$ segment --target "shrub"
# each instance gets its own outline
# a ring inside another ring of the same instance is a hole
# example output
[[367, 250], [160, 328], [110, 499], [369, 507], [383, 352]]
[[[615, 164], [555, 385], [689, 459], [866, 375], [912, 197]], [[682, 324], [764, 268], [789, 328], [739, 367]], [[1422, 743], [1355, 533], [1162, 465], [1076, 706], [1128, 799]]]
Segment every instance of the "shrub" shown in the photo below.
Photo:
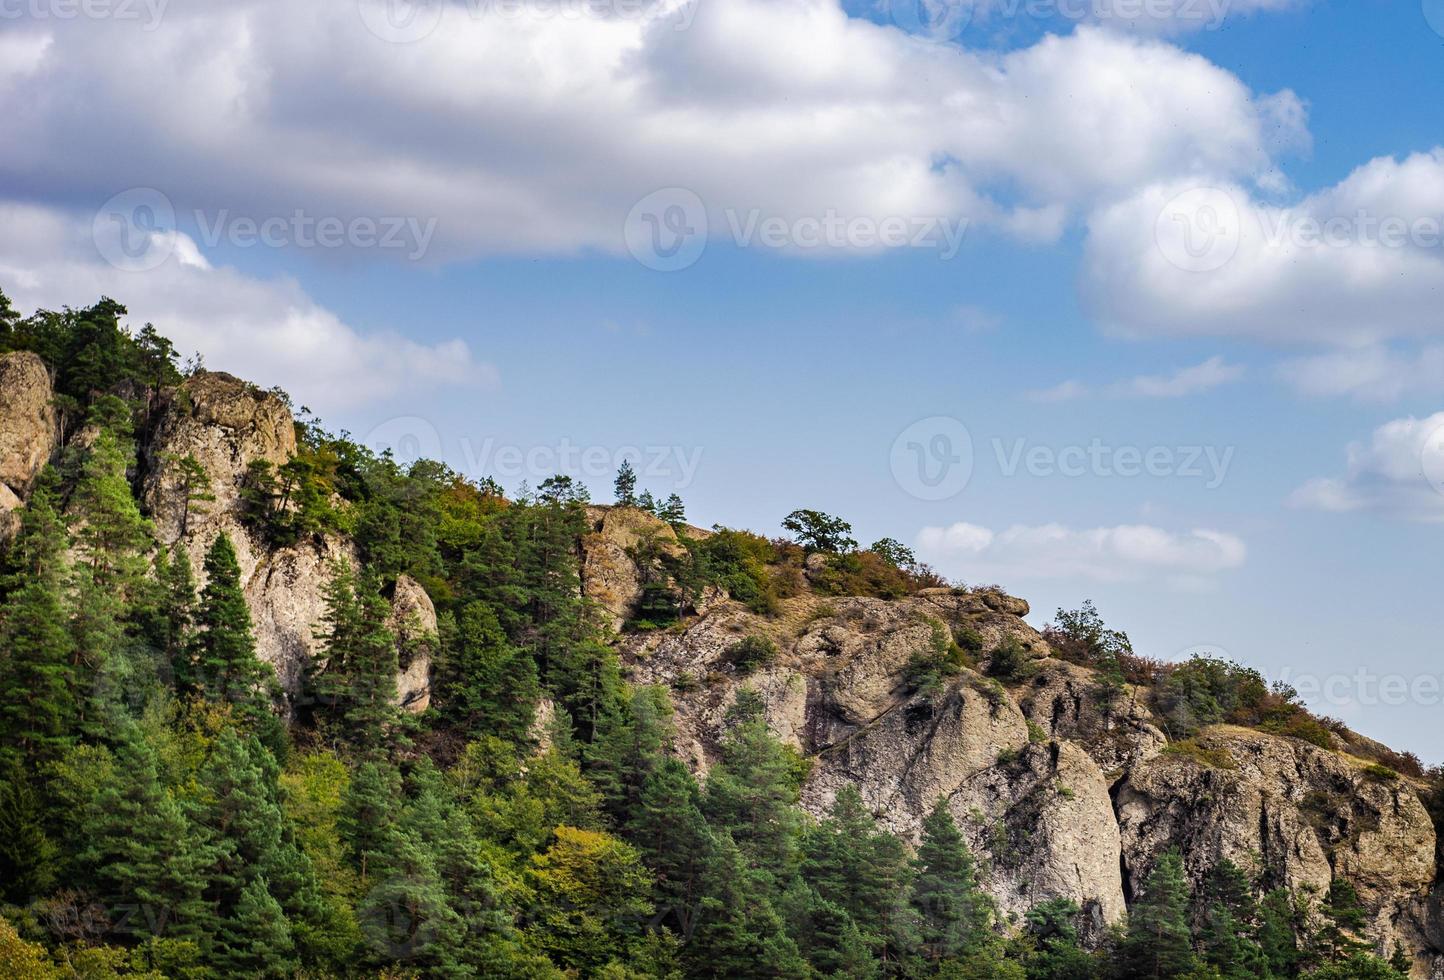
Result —
[[1005, 681], [1017, 679], [1024, 666], [1028, 661], [1027, 651], [1016, 638], [1009, 637], [993, 651], [989, 660], [987, 672], [989, 676]]
[[1366, 778], [1379, 782], [1396, 782], [1400, 777], [1398, 772], [1386, 766], [1375, 763], [1371, 763], [1364, 768], [1363, 772]]
[[734, 667], [741, 675], [746, 676], [763, 667], [771, 665], [777, 659], [778, 649], [775, 643], [767, 637], [754, 635], [745, 638], [734, 643], [725, 650], [724, 659]]
[[1048, 738], [1047, 734], [1042, 727], [1032, 720], [1027, 720], [1027, 727], [1030, 743], [1038, 744], [1046, 742]]
[[1228, 751], [1222, 748], [1206, 746], [1192, 739], [1169, 743], [1164, 750], [1165, 754], [1189, 759], [1200, 765], [1209, 768], [1229, 770], [1237, 770], [1237, 763]]

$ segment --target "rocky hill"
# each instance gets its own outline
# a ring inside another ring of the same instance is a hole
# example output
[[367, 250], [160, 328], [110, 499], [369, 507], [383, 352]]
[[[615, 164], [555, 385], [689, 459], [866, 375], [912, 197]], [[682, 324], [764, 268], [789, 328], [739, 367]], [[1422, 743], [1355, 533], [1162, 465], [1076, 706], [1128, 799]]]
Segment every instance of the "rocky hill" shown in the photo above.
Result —
[[[855, 786], [884, 826], [915, 842], [928, 809], [943, 797], [986, 867], [985, 883], [1004, 913], [1017, 917], [1052, 897], [1077, 901], [1095, 940], [1121, 919], [1162, 853], [1176, 848], [1195, 884], [1223, 857], [1255, 873], [1268, 886], [1325, 893], [1337, 878], [1352, 883], [1367, 912], [1366, 940], [1384, 956], [1400, 945], [1413, 957], [1415, 976], [1444, 976], [1444, 891], [1438, 887], [1437, 840], [1424, 782], [1386, 769], [1355, 751], [1364, 741], [1340, 734], [1331, 747], [1250, 728], [1213, 725], [1185, 742], [1170, 743], [1147, 690], [1110, 682], [1088, 667], [1062, 659], [1027, 621], [1028, 603], [997, 591], [932, 588], [894, 599], [821, 594], [804, 586], [764, 615], [709, 586], [676, 623], [652, 630], [629, 627], [655, 570], [708, 532], [669, 525], [638, 509], [591, 507], [578, 558], [582, 591], [604, 615], [631, 681], [668, 687], [676, 707], [676, 751], [699, 776], [714, 764], [730, 707], [744, 688], [760, 694], [769, 728], [811, 763], [801, 801], [814, 815], [827, 812], [842, 786]], [[222, 531], [234, 540], [260, 654], [292, 696], [317, 655], [325, 588], [335, 562], [357, 563], [356, 545], [344, 535], [327, 531], [284, 546], [271, 545], [243, 519], [243, 486], [254, 463], [282, 466], [297, 452], [295, 420], [283, 399], [225, 374], [202, 372], [150, 398], [133, 475], [137, 492], [161, 542], [180, 544], [196, 563]], [[39, 472], [63, 449], [46, 365], [31, 353], [0, 356], [0, 534], [7, 532]], [[399, 699], [411, 711], [428, 707], [437, 620], [431, 599], [415, 579], [397, 577], [390, 598], [400, 649]], [[966, 664], [920, 677], [920, 654], [959, 647], [970, 648]], [[188, 497], [185, 459], [199, 464], [213, 499], [201, 503]], [[743, 663], [736, 652], [744, 640], [765, 654]], [[1005, 671], [995, 669], [1001, 656], [1019, 659]], [[808, 578], [825, 570], [809, 560]]]

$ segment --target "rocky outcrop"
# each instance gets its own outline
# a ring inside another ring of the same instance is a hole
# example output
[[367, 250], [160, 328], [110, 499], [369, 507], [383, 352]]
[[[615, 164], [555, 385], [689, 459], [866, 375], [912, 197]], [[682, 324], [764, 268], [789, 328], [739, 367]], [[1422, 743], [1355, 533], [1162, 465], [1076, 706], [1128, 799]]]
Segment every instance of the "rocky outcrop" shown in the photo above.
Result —
[[[590, 532], [582, 538], [580, 570], [583, 594], [595, 603], [609, 626], [616, 631], [633, 614], [648, 576], [662, 573], [657, 563], [664, 557], [679, 558], [686, 552], [672, 527], [646, 511], [633, 507], [611, 507], [594, 506], [586, 508]], [[640, 565], [634, 558], [640, 547], [655, 556]]]
[[429, 708], [431, 693], [431, 667], [438, 631], [437, 615], [431, 598], [415, 580], [404, 574], [397, 579], [392, 600], [391, 628], [397, 639], [398, 664], [397, 691], [398, 702], [404, 709], [420, 712]]
[[[1367, 936], [1384, 953], [1397, 942], [1418, 955], [1418, 976], [1429, 976], [1439, 945], [1444, 899], [1430, 892], [1435, 878], [1435, 831], [1414, 784], [1342, 753], [1250, 729], [1217, 728], [1171, 749], [1141, 689], [1105, 683], [1093, 670], [1052, 658], [1046, 641], [1023, 620], [1027, 603], [1000, 593], [935, 588], [905, 599], [795, 597], [773, 617], [757, 616], [735, 602], [722, 602], [677, 630], [624, 637], [623, 648], [631, 679], [673, 688], [677, 752], [704, 778], [727, 727], [727, 712], [743, 688], [759, 694], [770, 729], [810, 760], [802, 805], [821, 816], [844, 786], [855, 785], [881, 824], [915, 842], [926, 811], [943, 798], [986, 868], [985, 882], [1004, 913], [1020, 915], [1050, 897], [1070, 897], [1084, 909], [1091, 939], [1121, 919], [1162, 852], [1177, 846], [1196, 884], [1224, 857], [1259, 874], [1265, 886], [1326, 891], [1335, 876], [1353, 882], [1371, 916]], [[975, 664], [935, 688], [915, 689], [908, 666], [914, 655], [936, 649], [941, 636], [982, 642]], [[744, 677], [730, 664], [729, 647], [748, 636], [765, 636], [778, 646], [777, 660]], [[986, 675], [996, 652], [1006, 642], [1027, 655], [1006, 685]]]
[[0, 356], [0, 538], [8, 537], [15, 525], [14, 511], [22, 505], [35, 479], [56, 452], [58, 437], [58, 425], [50, 377], [44, 363], [37, 355], [27, 352], [14, 352]]
[[1388, 776], [1359, 760], [1303, 742], [1244, 729], [1222, 727], [1207, 731], [1181, 750], [1159, 755], [1130, 769], [1117, 790], [1117, 808], [1128, 886], [1136, 894], [1159, 853], [1176, 846], [1195, 883], [1223, 858], [1260, 874], [1268, 886], [1325, 893], [1336, 876], [1352, 882], [1370, 915], [1369, 935], [1381, 950], [1391, 950], [1396, 942], [1418, 951], [1424, 944], [1421, 912], [1435, 878], [1435, 831], [1415, 787], [1406, 779]]
[[[357, 566], [355, 546], [345, 538], [332, 535], [274, 549], [253, 535], [242, 520], [242, 489], [250, 465], [261, 460], [279, 468], [297, 452], [294, 421], [284, 400], [227, 374], [208, 372], [196, 375], [162, 397], [146, 448], [142, 500], [164, 545], [178, 544], [190, 557], [201, 585], [204, 581], [203, 556], [218, 535], [228, 534], [235, 546], [260, 658], [273, 666], [284, 691], [292, 697], [299, 691], [308, 665], [324, 653], [315, 633], [324, 625], [326, 587], [337, 564]], [[422, 711], [429, 705], [431, 656], [436, 630], [435, 608], [419, 584], [404, 576], [396, 584], [391, 622], [398, 637], [398, 700], [407, 710]], [[186, 502], [184, 459], [191, 457], [200, 465], [211, 501]]]

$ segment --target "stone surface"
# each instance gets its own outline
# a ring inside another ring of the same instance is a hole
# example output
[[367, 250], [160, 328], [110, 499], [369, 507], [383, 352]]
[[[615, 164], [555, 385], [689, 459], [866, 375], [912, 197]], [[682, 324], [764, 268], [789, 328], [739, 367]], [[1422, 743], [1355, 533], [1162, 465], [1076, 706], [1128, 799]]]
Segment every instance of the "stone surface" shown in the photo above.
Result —
[[21, 506], [35, 479], [55, 453], [59, 435], [50, 377], [44, 363], [37, 355], [27, 352], [14, 352], [0, 356], [0, 536], [5, 536], [14, 525], [13, 512]]
[[397, 695], [400, 706], [409, 711], [422, 712], [429, 708], [431, 695], [431, 670], [438, 631], [437, 615], [431, 598], [416, 580], [404, 574], [397, 579], [392, 600], [391, 627], [397, 638], [399, 672], [397, 680]]
[[615, 507], [591, 506], [586, 509], [590, 532], [583, 538], [580, 570], [583, 594], [597, 604], [609, 626], [616, 631], [631, 616], [642, 593], [645, 573], [660, 571], [656, 566], [643, 570], [630, 555], [638, 546], [647, 545], [661, 555], [679, 558], [685, 550], [672, 527], [644, 510], [632, 507]]

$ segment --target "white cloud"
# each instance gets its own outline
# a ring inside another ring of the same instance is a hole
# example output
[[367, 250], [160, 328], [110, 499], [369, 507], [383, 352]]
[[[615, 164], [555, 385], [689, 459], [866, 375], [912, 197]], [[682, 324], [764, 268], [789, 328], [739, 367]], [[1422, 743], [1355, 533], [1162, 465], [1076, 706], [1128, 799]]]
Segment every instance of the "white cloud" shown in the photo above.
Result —
[[[1052, 6], [1064, 19], [1103, 24], [1115, 29], [1157, 34], [1180, 34], [1189, 32], [1217, 30], [1230, 17], [1285, 11], [1305, 7], [1311, 0], [1146, 0], [1057, 0]], [[1022, 0], [978, 0], [974, 20], [983, 26], [998, 26], [1000, 22], [1015, 18], [1035, 7]], [[892, 0], [899, 3], [915, 3], [919, 0]]]
[[602, 16], [583, 3], [568, 17], [488, 4], [445, 4], [435, 33], [411, 44], [386, 43], [369, 33], [354, 3], [298, 4], [284, 0], [175, 3], [152, 32], [123, 21], [46, 21], [44, 53], [3, 82], [8, 135], [0, 145], [0, 172], [41, 202], [102, 201], [126, 187], [157, 187], [184, 213], [225, 209], [259, 218], [290, 214], [299, 204], [319, 216], [438, 218], [433, 259], [498, 252], [620, 251], [624, 219], [635, 202], [660, 187], [687, 186], [706, 202], [719, 235], [726, 208], [778, 216], [959, 217], [1034, 241], [1056, 238], [1068, 217], [1150, 182], [1191, 174], [1223, 174], [1247, 184], [1274, 173], [1274, 153], [1305, 140], [1302, 106], [1290, 92], [1259, 98], [1233, 74], [1170, 44], [1088, 26], [1003, 54], [937, 44], [844, 13], [837, 0], [733, 0], [689, 6], [690, 27], [665, 17]]
[[1437, 394], [1444, 391], [1444, 346], [1428, 346], [1411, 353], [1403, 353], [1382, 345], [1374, 345], [1359, 349], [1347, 349], [1287, 360], [1280, 367], [1280, 376], [1299, 393], [1310, 396], [1346, 396], [1363, 403], [1390, 402], [1412, 394]]
[[1410, 417], [1390, 421], [1376, 429], [1367, 443], [1356, 442], [1347, 447], [1347, 470], [1342, 477], [1314, 479], [1301, 487], [1288, 499], [1292, 506], [1335, 512], [1370, 512], [1411, 521], [1444, 522], [1444, 411], [1422, 419]]
[[[1246, 371], [1243, 366], [1230, 364], [1216, 356], [1196, 365], [1182, 368], [1168, 375], [1142, 375], [1106, 386], [1103, 391], [1110, 396], [1122, 398], [1180, 398], [1209, 391], [1240, 379]], [[1050, 388], [1029, 392], [1028, 397], [1036, 402], [1061, 402], [1075, 400], [1090, 395], [1093, 389], [1079, 380], [1068, 380]]]
[[981, 526], [961, 522], [945, 527], [925, 527], [915, 539], [919, 554], [945, 571], [958, 573], [969, 581], [1053, 578], [1077, 578], [1101, 581], [1134, 581], [1163, 576], [1176, 584], [1192, 583], [1243, 564], [1248, 553], [1244, 542], [1234, 535], [1207, 529], [1178, 533], [1147, 525], [1127, 525], [1076, 530], [1059, 524], [1034, 526], [1016, 525], [997, 532]]
[[1170, 375], [1152, 376], [1140, 376], [1114, 386], [1113, 393], [1125, 397], [1156, 398], [1177, 398], [1204, 392], [1239, 380], [1244, 375], [1244, 368], [1240, 365], [1227, 364], [1221, 357], [1213, 357], [1200, 364], [1180, 369]]
[[432, 385], [495, 385], [495, 368], [474, 361], [466, 344], [459, 339], [428, 346], [393, 334], [360, 332], [311, 299], [292, 278], [258, 279], [226, 267], [211, 267], [188, 237], [178, 233], [150, 247], [165, 249], [166, 259], [149, 272], [124, 271], [100, 260], [89, 223], [49, 209], [0, 202], [0, 283], [20, 310], [85, 305], [106, 294], [126, 304], [132, 324], [152, 322], [184, 352], [202, 351], [210, 368], [229, 371], [263, 386], [280, 385], [319, 411], [342, 409]]
[[1444, 152], [1443, 148], [1403, 159], [1379, 158], [1357, 169], [1341, 183], [1286, 207], [1262, 203], [1234, 181], [1171, 181], [1149, 186], [1124, 201], [1100, 208], [1089, 219], [1082, 283], [1087, 304], [1108, 327], [1133, 336], [1190, 335], [1234, 336], [1287, 344], [1359, 347], [1393, 339], [1444, 335], [1439, 299], [1444, 293]]

